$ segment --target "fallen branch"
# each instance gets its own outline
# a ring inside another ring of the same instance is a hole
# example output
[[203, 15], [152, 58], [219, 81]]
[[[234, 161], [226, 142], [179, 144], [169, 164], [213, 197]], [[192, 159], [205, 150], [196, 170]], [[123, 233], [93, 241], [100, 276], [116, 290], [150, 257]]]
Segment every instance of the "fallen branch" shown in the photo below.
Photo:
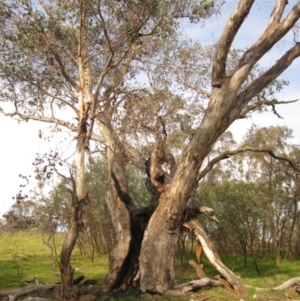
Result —
[[237, 294], [242, 295], [246, 295], [247, 293], [240, 280], [233, 272], [226, 267], [214, 250], [212, 243], [198, 220], [192, 219], [189, 221], [184, 223], [183, 226], [187, 228], [197, 236], [202, 246], [203, 250], [211, 264], [215, 267], [226, 280], [228, 284], [226, 287], [231, 287]]
[[200, 279], [202, 278], [206, 278], [206, 276], [203, 270], [203, 264], [198, 264], [193, 260], [189, 260], [189, 264], [195, 269], [197, 274]]
[[24, 295], [37, 291], [43, 291], [52, 289], [57, 286], [59, 286], [62, 284], [50, 284], [46, 285], [36, 285], [24, 288], [13, 290], [4, 291], [0, 291], [0, 296], [10, 296], [10, 299], [8, 300], [12, 301], [16, 298], [20, 296]]
[[38, 297], [29, 297], [27, 298], [21, 300], [23, 301], [49, 301], [49, 299]]
[[292, 278], [288, 280], [282, 284], [272, 289], [273, 290], [278, 291], [283, 290], [289, 288], [289, 287], [299, 283], [300, 281], [300, 277], [294, 277], [296, 278]]
[[206, 277], [206, 278], [201, 279], [188, 282], [188, 283], [181, 284], [179, 287], [183, 287], [182, 292], [185, 293], [190, 291], [194, 291], [204, 287], [214, 287], [223, 286], [223, 285], [220, 281], [211, 279], [211, 278]]
[[274, 288], [263, 288], [255, 287], [248, 285], [243, 285], [247, 288], [251, 288], [256, 290], [257, 291], [269, 291], [267, 290], [279, 291], [284, 290], [296, 284], [299, 284], [300, 282], [300, 277], [295, 277], [290, 279], [278, 286]]
[[[19, 289], [3, 291], [0, 291], [0, 297], [3, 296], [9, 296], [9, 300], [12, 301], [16, 298], [33, 292], [50, 290], [56, 287], [61, 286], [61, 283], [55, 283], [57, 284], [37, 285], [31, 286]], [[79, 277], [73, 280], [73, 285], [79, 284], [84, 278], [84, 276], [79, 276]], [[24, 300], [28, 301], [32, 300], [33, 301], [42, 301], [43, 298], [37, 299], [39, 297], [34, 297], [35, 299], [32, 299], [33, 297], [29, 297], [30, 299], [27, 298]]]

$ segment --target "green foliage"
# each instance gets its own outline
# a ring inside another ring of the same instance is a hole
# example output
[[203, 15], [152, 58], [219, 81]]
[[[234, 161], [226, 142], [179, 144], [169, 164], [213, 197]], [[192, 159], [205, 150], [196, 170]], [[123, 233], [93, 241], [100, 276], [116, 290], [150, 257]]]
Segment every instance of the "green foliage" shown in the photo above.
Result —
[[[298, 248], [299, 244], [297, 225], [300, 224], [297, 201], [299, 194], [299, 174], [286, 162], [277, 160], [265, 152], [253, 153], [249, 152], [236, 155], [226, 162], [217, 164], [201, 184], [197, 193], [197, 197], [201, 204], [213, 207], [220, 221], [218, 225], [204, 219], [206, 229], [210, 234], [220, 253], [224, 255], [235, 254], [244, 256], [243, 260], [245, 269], [250, 264], [254, 264], [257, 273], [262, 273], [264, 260], [272, 260], [277, 266], [286, 258], [299, 258]], [[245, 137], [244, 145], [254, 145], [259, 148], [274, 150], [277, 155], [290, 158], [296, 163], [299, 159], [299, 154], [293, 153], [297, 147], [291, 141], [292, 134], [291, 130], [285, 127], [278, 127], [260, 128], [252, 127]], [[215, 156], [227, 149], [233, 142], [229, 139], [221, 139], [211, 153]]]
[[135, 169], [129, 166], [126, 169], [126, 175], [129, 187], [129, 193], [135, 203], [138, 207], [148, 206], [150, 203], [150, 195], [145, 185], [145, 180], [143, 176]]

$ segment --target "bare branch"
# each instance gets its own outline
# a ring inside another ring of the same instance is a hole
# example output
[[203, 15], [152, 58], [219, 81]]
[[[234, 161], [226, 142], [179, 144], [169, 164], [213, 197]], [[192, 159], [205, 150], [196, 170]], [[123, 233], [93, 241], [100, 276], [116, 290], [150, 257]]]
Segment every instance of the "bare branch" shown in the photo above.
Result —
[[259, 93], [259, 92], [273, 81], [284, 71], [291, 65], [294, 60], [300, 56], [300, 43], [297, 43], [288, 51], [267, 71], [255, 80], [244, 90], [237, 96], [237, 102], [239, 106], [243, 106], [244, 104], [248, 102]]
[[294, 169], [299, 172], [300, 172], [300, 167], [299, 167], [290, 159], [286, 157], [276, 155], [274, 151], [270, 149], [266, 148], [262, 148], [262, 149], [254, 147], [248, 146], [244, 146], [237, 149], [229, 151], [226, 151], [221, 154], [210, 161], [208, 163], [204, 169], [200, 172], [197, 178], [197, 181], [201, 180], [213, 167], [214, 165], [222, 160], [227, 159], [234, 155], [245, 152], [250, 152], [267, 153], [272, 157], [280, 161], [284, 161], [288, 163]]
[[109, 53], [109, 51], [105, 50], [106, 51], [102, 50], [104, 51], [100, 51], [93, 54], [84, 59], [83, 64], [84, 65], [90, 61], [95, 57], [101, 55], [103, 55]]
[[108, 35], [106, 24], [102, 15], [101, 8], [101, 1], [99, 1], [98, 6], [98, 12], [100, 17], [101, 23], [103, 29], [104, 35], [108, 44], [109, 49], [112, 54], [114, 53], [114, 52], [110, 39]]
[[[26, 121], [31, 120], [49, 123], [57, 124], [65, 127], [69, 129], [74, 132], [77, 132], [77, 127], [74, 125], [70, 123], [60, 119], [53, 117], [37, 116], [28, 114], [23, 114], [19, 112], [16, 110], [13, 112], [9, 112], [11, 113], [5, 112], [0, 106], [0, 113], [5, 116], [12, 117], [17, 116], [22, 120]], [[92, 133], [91, 138], [93, 140], [104, 144], [105, 140], [100, 136]]]
[[239, 117], [239, 119], [241, 119], [246, 118], [248, 113], [253, 111], [264, 106], [271, 106], [274, 114], [278, 116], [280, 118], [284, 118], [280, 116], [276, 110], [276, 105], [294, 103], [298, 101], [298, 99], [294, 100], [286, 101], [279, 101], [275, 99], [271, 100], [263, 99], [261, 100], [256, 102], [252, 104], [245, 107], [241, 113]]
[[226, 76], [225, 72], [228, 53], [234, 39], [240, 27], [243, 23], [251, 8], [255, 0], [240, 0], [236, 8], [230, 17], [217, 44], [216, 50], [213, 62], [212, 77], [212, 86], [216, 87], [221, 86]]
[[285, 8], [288, 3], [288, 1], [286, 0], [277, 0], [273, 10], [270, 16], [270, 17], [268, 25], [269, 26], [274, 23], [279, 23], [280, 21]]
[[[253, 45], [245, 52], [238, 65], [232, 73], [230, 81], [232, 89], [238, 90], [246, 78], [253, 67], [263, 55], [273, 47], [282, 37], [288, 33], [298, 20], [300, 15], [300, 2], [298, 2], [292, 9], [285, 19], [280, 23], [274, 23], [270, 24], [266, 30], [254, 45]], [[296, 46], [289, 51], [300, 51], [298, 50], [294, 49], [298, 47]]]

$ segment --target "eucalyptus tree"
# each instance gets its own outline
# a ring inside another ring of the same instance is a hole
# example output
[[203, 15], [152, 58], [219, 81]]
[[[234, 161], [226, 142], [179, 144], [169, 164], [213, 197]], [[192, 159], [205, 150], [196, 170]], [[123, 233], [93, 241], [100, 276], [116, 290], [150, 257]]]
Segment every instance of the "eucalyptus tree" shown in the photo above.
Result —
[[[244, 155], [245, 163], [245, 171], [244, 178], [251, 182], [255, 181], [260, 187], [260, 191], [264, 193], [265, 197], [263, 198], [261, 203], [262, 209], [265, 215], [262, 223], [263, 227], [261, 231], [263, 244], [268, 242], [270, 255], [273, 259], [277, 266], [285, 256], [292, 255], [292, 248], [291, 240], [295, 227], [295, 223], [297, 219], [297, 207], [295, 197], [298, 191], [296, 178], [298, 177], [298, 173], [293, 170], [288, 164], [279, 161], [274, 158], [263, 153], [249, 153]], [[298, 161], [293, 150], [298, 147], [292, 143], [292, 131], [286, 127], [273, 126], [268, 128], [257, 128], [253, 127], [246, 135], [245, 140], [247, 143], [254, 144], [261, 148], [268, 148], [274, 151], [279, 155], [291, 158], [296, 162]], [[263, 247], [264, 251], [267, 248]]]
[[209, 223], [206, 227], [215, 243], [220, 254], [227, 256], [236, 255], [243, 255], [244, 268], [248, 268], [248, 262], [249, 258], [252, 260], [258, 273], [257, 259], [262, 257], [261, 248], [261, 235], [264, 217], [265, 195], [260, 189], [259, 183], [252, 182], [248, 182], [241, 180], [233, 180], [229, 181], [225, 175], [217, 184], [207, 181], [202, 182], [201, 188], [197, 196], [202, 202], [205, 201], [208, 206], [212, 206], [216, 211], [221, 224], [217, 227], [209, 227]]
[[[62, 1], [6, 1], [0, 2], [1, 30], [1, 61], [0, 65], [1, 83], [1, 103], [8, 102], [8, 105], [1, 106], [1, 113], [23, 120], [37, 120], [65, 127], [77, 134], [76, 161], [76, 175], [71, 174], [72, 186], [72, 219], [67, 237], [61, 252], [60, 265], [65, 299], [72, 299], [71, 288], [73, 270], [70, 265], [70, 256], [82, 225], [83, 206], [89, 199], [84, 184], [85, 156], [89, 149], [90, 138], [102, 142], [108, 141], [93, 132], [96, 115], [101, 124], [107, 124], [105, 120], [111, 116], [115, 99], [111, 100], [112, 89], [119, 89], [121, 94], [128, 81], [132, 81], [138, 72], [138, 64], [132, 64], [142, 46], [144, 39], [147, 44], [156, 35], [165, 38], [175, 33], [176, 19], [185, 18], [195, 21], [208, 16], [215, 11], [212, 4], [193, 1], [178, 1], [174, 2], [164, 1], [78, 1], [74, 2]], [[103, 132], [105, 137], [105, 128], [101, 128]], [[107, 143], [108, 150], [112, 146]]]
[[[224, 152], [221, 157], [213, 159], [205, 165], [205, 160], [213, 145], [221, 134], [237, 119], [244, 116], [252, 110], [270, 102], [266, 99], [262, 101], [255, 97], [267, 86], [277, 78], [300, 54], [300, 44], [296, 43], [281, 57], [277, 60], [275, 64], [252, 81], [246, 86], [242, 86], [258, 60], [290, 31], [298, 20], [300, 15], [300, 3], [296, 3], [283, 19], [283, 11], [287, 4], [283, 1], [277, 1], [271, 14], [266, 30], [261, 36], [243, 55], [232, 71], [228, 72], [225, 65], [228, 60], [228, 54], [234, 38], [249, 12], [254, 1], [240, 1], [229, 19], [217, 44], [212, 66], [211, 88], [210, 99], [202, 119], [193, 136], [177, 160], [176, 164], [169, 177], [165, 176], [160, 167], [163, 162], [168, 162], [167, 158], [163, 158], [159, 152], [158, 142], [156, 150], [152, 155], [151, 160], [157, 162], [156, 167], [153, 162], [150, 174], [152, 182], [159, 193], [159, 202], [147, 225], [142, 244], [140, 256], [141, 291], [162, 292], [167, 288], [174, 278], [173, 264], [173, 253], [176, 246], [176, 238], [179, 234], [184, 210], [197, 180], [201, 179], [215, 162], [228, 157], [231, 153]], [[233, 278], [231, 283], [239, 293], [244, 293], [239, 281]], [[170, 283], [164, 287], [165, 282]]]
[[[226, 151], [214, 158], [207, 158], [218, 137], [237, 119], [245, 117], [254, 110], [269, 106], [273, 107], [279, 102], [261, 93], [300, 55], [299, 43], [295, 43], [272, 67], [255, 75], [251, 73], [260, 59], [293, 28], [300, 16], [300, 4], [295, 4], [283, 19], [283, 12], [287, 2], [280, 0], [276, 1], [266, 29], [260, 38], [232, 64], [230, 60], [232, 43], [254, 2], [241, 0], [229, 19], [215, 48], [212, 60], [212, 74], [208, 77], [204, 70], [194, 69], [194, 73], [159, 76], [159, 62], [177, 51], [164, 52], [172, 45], [179, 47], [176, 41], [177, 27], [180, 18], [189, 18], [193, 23], [212, 14], [218, 7], [217, 2], [177, 1], [82, 1], [71, 3], [63, 1], [46, 2], [35, 2], [22, 1], [2, 2], [1, 13], [5, 20], [1, 28], [2, 47], [1, 51], [2, 101], [13, 101], [14, 111], [5, 115], [54, 123], [78, 133], [77, 184], [74, 180], [75, 210], [87, 197], [79, 183], [83, 183], [84, 165], [84, 153], [89, 150], [89, 139], [104, 143], [110, 169], [112, 188], [106, 199], [116, 234], [116, 244], [110, 256], [110, 270], [103, 286], [104, 291], [130, 286], [134, 280], [138, 281], [142, 292], [163, 293], [175, 283], [174, 258], [186, 206], [198, 181], [205, 176], [215, 163], [242, 150]], [[150, 206], [139, 208], [130, 196], [124, 171], [127, 164], [134, 164], [146, 173], [146, 184], [152, 196]], [[202, 63], [201, 51], [195, 62], [185, 54], [182, 60], [175, 54], [174, 67], [187, 66], [186, 71]], [[222, 266], [221, 272], [226, 272], [227, 279], [238, 293], [245, 293], [240, 280]], [[192, 94], [206, 99], [203, 105], [196, 106], [192, 101], [183, 101]], [[204, 75], [211, 87], [202, 84], [198, 90], [199, 81], [192, 76]], [[64, 281], [66, 288], [71, 277], [70, 265], [65, 264], [69, 274]], [[150, 87], [142, 86], [139, 82], [145, 81], [145, 73]], [[173, 148], [168, 145], [168, 141], [178, 142]], [[77, 220], [75, 229], [79, 229], [81, 222]], [[69, 299], [70, 293], [65, 288], [65, 296]], [[64, 113], [69, 115], [66, 119], [60, 118]], [[168, 74], [168, 68], [164, 64], [164, 71]]]
[[[291, 130], [286, 127], [272, 126], [267, 128], [252, 127], [245, 136], [242, 145], [255, 145], [260, 152], [247, 152], [241, 153], [231, 158], [231, 164], [222, 164], [221, 168], [216, 164], [211, 172], [202, 182], [197, 196], [201, 201], [206, 200], [208, 206], [212, 206], [218, 213], [218, 218], [222, 221], [218, 229], [211, 227], [211, 235], [217, 243], [218, 250], [223, 252], [240, 253], [244, 255], [244, 265], [251, 256], [255, 263], [258, 257], [267, 257], [272, 259], [277, 266], [283, 258], [297, 256], [296, 248], [297, 232], [296, 227], [299, 217], [297, 203], [299, 188], [298, 178], [300, 174], [287, 162], [281, 162], [278, 157], [291, 158], [295, 162], [299, 162], [297, 158], [297, 151], [298, 146], [293, 143]], [[270, 156], [268, 152], [261, 151], [268, 150], [277, 154], [277, 158]], [[224, 242], [219, 238], [224, 236]]]

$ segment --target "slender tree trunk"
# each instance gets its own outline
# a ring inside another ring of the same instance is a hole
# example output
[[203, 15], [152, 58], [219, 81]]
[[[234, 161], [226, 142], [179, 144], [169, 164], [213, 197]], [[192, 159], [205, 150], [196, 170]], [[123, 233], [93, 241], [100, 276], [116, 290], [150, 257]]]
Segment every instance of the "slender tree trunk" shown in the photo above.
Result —
[[80, 229], [84, 225], [82, 220], [84, 211], [84, 206], [87, 200], [89, 202], [87, 193], [84, 189], [85, 169], [85, 154], [89, 139], [87, 132], [89, 114], [91, 104], [94, 100], [91, 93], [90, 74], [90, 69], [89, 65], [83, 63], [83, 51], [79, 46], [78, 58], [80, 85], [81, 89], [78, 89], [78, 105], [79, 109], [78, 122], [77, 154], [76, 167], [76, 177], [75, 181], [71, 173], [72, 187], [72, 210], [70, 228], [61, 251], [60, 261], [60, 266], [62, 282], [62, 295], [65, 300], [70, 301], [76, 300], [74, 298], [72, 287], [73, 283], [73, 274], [74, 272], [70, 264], [70, 258], [78, 237]]
[[75, 300], [73, 294], [73, 281], [74, 269], [71, 267], [70, 262], [71, 255], [77, 240], [79, 234], [79, 230], [83, 223], [82, 221], [83, 207], [83, 200], [80, 204], [76, 199], [77, 206], [74, 206], [72, 210], [72, 216], [69, 230], [66, 238], [62, 247], [60, 258], [60, 267], [62, 283], [62, 295], [67, 301], [71, 301]]

